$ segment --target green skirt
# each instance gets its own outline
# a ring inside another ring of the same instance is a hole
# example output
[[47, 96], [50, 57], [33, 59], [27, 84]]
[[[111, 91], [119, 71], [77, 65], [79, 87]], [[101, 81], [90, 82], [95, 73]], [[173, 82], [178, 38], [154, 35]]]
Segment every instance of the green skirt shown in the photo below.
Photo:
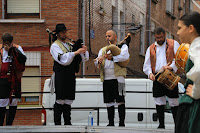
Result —
[[181, 98], [179, 106], [177, 113], [175, 128], [175, 133], [200, 133], [200, 99], [196, 100], [185, 94]]

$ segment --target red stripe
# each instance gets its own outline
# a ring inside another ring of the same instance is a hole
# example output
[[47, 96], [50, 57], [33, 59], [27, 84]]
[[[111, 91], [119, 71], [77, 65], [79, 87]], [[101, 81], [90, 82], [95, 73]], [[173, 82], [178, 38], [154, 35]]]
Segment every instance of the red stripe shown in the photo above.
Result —
[[23, 47], [23, 51], [49, 51], [51, 49], [47, 46], [45, 47]]

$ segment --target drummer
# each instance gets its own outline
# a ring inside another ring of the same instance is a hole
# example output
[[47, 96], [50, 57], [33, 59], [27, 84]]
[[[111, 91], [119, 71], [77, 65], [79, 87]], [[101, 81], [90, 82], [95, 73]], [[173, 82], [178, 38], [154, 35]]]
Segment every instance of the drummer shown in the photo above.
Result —
[[106, 103], [108, 116], [109, 124], [106, 126], [114, 126], [115, 106], [116, 105], [118, 106], [119, 120], [119, 126], [125, 126], [125, 83], [126, 69], [125, 67], [121, 67], [116, 63], [118, 62], [122, 62], [128, 60], [129, 58], [128, 46], [126, 44], [120, 45], [118, 45], [117, 40], [117, 35], [116, 31], [112, 30], [108, 30], [106, 33], [106, 39], [109, 45], [110, 44], [114, 44], [121, 48], [121, 52], [120, 55], [114, 56], [111, 55], [111, 54], [106, 53], [106, 50], [107, 46], [103, 47], [99, 52], [98, 56], [94, 63], [98, 68], [100, 65], [100, 76], [101, 80], [103, 83], [103, 89], [104, 103]]
[[[158, 28], [154, 30], [154, 32], [155, 42], [149, 46], [146, 52], [144, 66], [143, 64], [143, 69], [144, 73], [148, 76], [149, 79], [153, 81], [153, 95], [156, 106], [156, 110], [158, 115], [159, 123], [158, 129], [159, 128], [165, 128], [164, 116], [164, 112], [166, 103], [166, 95], [168, 98], [168, 102], [171, 107], [174, 120], [175, 121], [177, 109], [179, 104], [178, 101], [178, 86], [176, 86], [173, 90], [169, 90], [169, 89], [164, 87], [162, 83], [161, 85], [156, 79], [160, 76], [159, 75], [155, 77], [155, 76], [162, 68], [172, 70], [170, 71], [176, 72], [177, 68], [175, 64], [175, 58], [174, 60], [175, 54], [176, 52], [179, 47], [179, 43], [176, 41], [172, 39], [166, 39], [166, 34], [164, 29], [162, 28]], [[166, 64], [171, 63], [168, 65]]]

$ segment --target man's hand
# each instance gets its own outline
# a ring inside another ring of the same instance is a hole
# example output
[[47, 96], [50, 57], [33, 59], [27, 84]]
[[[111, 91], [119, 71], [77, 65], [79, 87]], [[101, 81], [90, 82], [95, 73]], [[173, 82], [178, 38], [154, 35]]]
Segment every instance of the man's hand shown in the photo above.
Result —
[[99, 57], [98, 60], [98, 64], [101, 64], [103, 61], [104, 57]]
[[110, 54], [105, 54], [104, 57], [105, 58], [109, 60], [113, 59], [112, 58], [112, 55]]
[[74, 52], [76, 56], [77, 55], [83, 53], [85, 53], [87, 49], [85, 48], [79, 48], [78, 50]]
[[87, 50], [87, 47], [84, 45], [82, 45], [82, 48], [86, 50], [85, 51], [84, 54]]
[[163, 66], [164, 71], [166, 69], [172, 70], [173, 68], [170, 66], [166, 65], [167, 66]]
[[4, 47], [5, 50], [8, 51], [10, 51], [8, 50], [12, 47], [7, 44], [5, 44]]
[[188, 96], [192, 97], [192, 89], [193, 85], [189, 84], [186, 90], [186, 95], [190, 95]]
[[153, 81], [155, 81], [155, 76], [152, 72], [149, 76], [149, 79]]

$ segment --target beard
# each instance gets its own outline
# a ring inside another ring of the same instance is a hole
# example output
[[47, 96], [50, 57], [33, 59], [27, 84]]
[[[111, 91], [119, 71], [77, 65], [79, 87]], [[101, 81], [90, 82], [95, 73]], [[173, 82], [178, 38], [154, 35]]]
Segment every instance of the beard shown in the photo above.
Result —
[[62, 41], [65, 41], [66, 38], [61, 38]]
[[165, 41], [166, 40], [161, 40], [163, 41], [158, 41], [156, 42], [160, 45], [163, 45]]

